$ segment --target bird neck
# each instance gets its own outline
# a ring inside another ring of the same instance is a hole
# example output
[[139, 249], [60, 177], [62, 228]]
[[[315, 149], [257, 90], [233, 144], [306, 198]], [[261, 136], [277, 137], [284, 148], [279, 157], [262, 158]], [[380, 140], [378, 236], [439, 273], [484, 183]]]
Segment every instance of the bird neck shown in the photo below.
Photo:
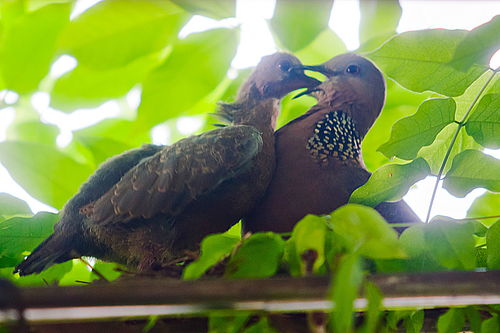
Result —
[[274, 132], [278, 115], [280, 110], [279, 99], [273, 98], [268, 98], [259, 100], [251, 99], [247, 99], [231, 103], [221, 104], [218, 113], [219, 116], [235, 125], [250, 125], [264, 132]]

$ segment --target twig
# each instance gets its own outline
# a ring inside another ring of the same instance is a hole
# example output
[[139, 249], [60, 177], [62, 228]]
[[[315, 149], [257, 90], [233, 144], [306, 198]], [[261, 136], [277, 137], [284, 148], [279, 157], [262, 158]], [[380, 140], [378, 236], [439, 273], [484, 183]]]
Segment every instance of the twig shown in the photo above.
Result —
[[488, 85], [494, 77], [497, 71], [493, 71], [491, 75], [475, 97], [461, 121], [458, 124], [457, 130], [455, 132], [444, 158], [439, 170], [434, 188], [432, 194], [426, 218], [424, 223], [428, 223], [437, 191], [441, 178], [450, 155], [455, 142], [460, 132], [461, 128], [465, 126], [467, 118], [478, 100]]
[[108, 282], [110, 281], [102, 274], [98, 271], [88, 262], [81, 257], [78, 259], [81, 261], [90, 268], [93, 273], [97, 275], [100, 279], [105, 281]]

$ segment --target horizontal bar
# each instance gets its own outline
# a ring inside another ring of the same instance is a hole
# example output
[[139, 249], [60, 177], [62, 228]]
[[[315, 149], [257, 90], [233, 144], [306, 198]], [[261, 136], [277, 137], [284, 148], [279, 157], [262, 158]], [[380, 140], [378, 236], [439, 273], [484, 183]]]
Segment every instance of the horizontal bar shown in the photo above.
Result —
[[[0, 303], [5, 310], [0, 312], [0, 321], [12, 320], [18, 315], [12, 309], [25, 308], [24, 315], [27, 320], [32, 321], [97, 319], [127, 317], [146, 317], [152, 315], [182, 315], [205, 314], [210, 311], [225, 311], [230, 310], [245, 311], [288, 312], [332, 309], [332, 304], [327, 298], [329, 283], [329, 277], [308, 277], [306, 278], [284, 278], [253, 280], [228, 280], [220, 279], [189, 281], [165, 280], [145, 280], [121, 281], [105, 284], [65, 287], [40, 287], [18, 288], [19, 298], [12, 297], [13, 293], [0, 293]], [[488, 272], [449, 272], [422, 274], [369, 275], [369, 280], [378, 286], [384, 295], [383, 305], [386, 309], [427, 308], [481, 304], [500, 304], [500, 271]], [[355, 302], [356, 309], [360, 311], [366, 309], [367, 300], [361, 296]], [[1, 296], [10, 294], [10, 299]]]

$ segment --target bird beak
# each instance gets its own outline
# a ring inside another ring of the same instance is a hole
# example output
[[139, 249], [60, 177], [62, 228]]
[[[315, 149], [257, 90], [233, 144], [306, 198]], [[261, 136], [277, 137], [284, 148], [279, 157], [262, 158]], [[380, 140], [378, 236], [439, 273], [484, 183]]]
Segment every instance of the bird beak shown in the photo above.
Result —
[[292, 99], [296, 99], [302, 96], [307, 95], [308, 95], [313, 92], [320, 90], [320, 89], [313, 87], [311, 88], [309, 88], [303, 91], [292, 98]]
[[314, 87], [322, 83], [318, 80], [312, 77], [305, 75], [303, 69], [302, 69], [298, 67], [293, 67], [295, 68], [292, 68], [291, 72], [294, 78], [295, 79], [301, 82], [302, 86], [303, 87], [307, 88]]
[[306, 65], [299, 65], [301, 66], [296, 66], [303, 70], [308, 70], [321, 73], [322, 74], [328, 77], [330, 77], [334, 76], [338, 74], [338, 72], [333, 71], [329, 69], [323, 65], [316, 65], [312, 66]]

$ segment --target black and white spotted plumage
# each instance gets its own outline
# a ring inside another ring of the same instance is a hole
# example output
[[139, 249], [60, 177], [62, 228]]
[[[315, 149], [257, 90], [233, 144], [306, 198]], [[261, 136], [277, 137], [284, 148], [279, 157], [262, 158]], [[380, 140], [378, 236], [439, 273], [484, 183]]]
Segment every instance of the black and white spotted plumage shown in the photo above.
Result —
[[361, 139], [356, 127], [355, 121], [344, 112], [339, 110], [326, 113], [324, 117], [316, 123], [313, 135], [307, 140], [306, 149], [309, 150], [313, 158], [323, 163], [327, 163], [329, 157], [334, 157], [343, 161], [350, 159], [357, 159], [360, 155]]

